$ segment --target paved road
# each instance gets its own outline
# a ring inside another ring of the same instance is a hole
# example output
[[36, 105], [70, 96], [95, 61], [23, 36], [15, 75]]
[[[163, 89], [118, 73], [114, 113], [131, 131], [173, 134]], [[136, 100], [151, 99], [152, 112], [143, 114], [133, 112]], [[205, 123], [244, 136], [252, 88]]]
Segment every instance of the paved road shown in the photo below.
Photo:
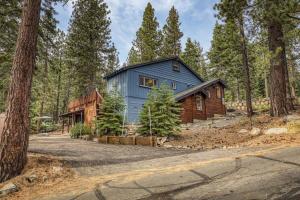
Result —
[[[99, 180], [92, 189], [85, 191], [73, 193], [58, 194], [53, 196], [38, 199], [57, 200], [69, 199], [84, 200], [170, 200], [194, 199], [201, 200], [212, 200], [219, 199], [230, 200], [259, 199], [263, 200], [267, 199], [278, 200], [300, 200], [300, 147], [295, 146], [283, 147], [248, 148], [228, 149], [222, 149], [203, 152], [185, 152], [155, 148], [146, 148], [123, 146], [118, 146], [87, 143], [83, 141], [76, 141], [64, 138], [51, 139], [47, 138], [31, 140], [30, 151], [40, 151], [42, 150], [51, 154], [57, 151], [44, 150], [48, 148], [38, 148], [40, 144], [63, 141], [62, 147], [70, 150], [67, 157], [64, 155], [58, 155], [65, 158], [77, 155], [77, 161], [82, 160], [86, 160], [85, 155], [81, 159], [79, 153], [85, 148], [106, 149], [99, 158], [111, 157], [114, 161], [98, 165], [76, 167], [82, 174], [82, 176], [87, 176], [87, 180]], [[71, 150], [71, 145], [80, 144], [80, 148]], [[129, 159], [132, 153], [133, 158]], [[121, 162], [116, 162], [119, 158]], [[86, 169], [89, 173], [84, 173]], [[126, 153], [123, 148], [127, 149]]]
[[72, 139], [67, 135], [56, 135], [44, 136], [41, 134], [37, 136], [30, 137], [29, 148], [28, 152], [46, 154], [50, 155], [57, 156], [62, 160], [69, 164], [82, 175], [86, 176], [99, 174], [97, 169], [101, 169], [105, 166], [123, 163], [130, 163], [157, 158], [169, 157], [176, 155], [181, 155], [192, 151], [190, 150], [176, 150], [160, 148], [156, 148], [145, 146], [114, 145], [99, 144], [95, 142], [76, 139]]

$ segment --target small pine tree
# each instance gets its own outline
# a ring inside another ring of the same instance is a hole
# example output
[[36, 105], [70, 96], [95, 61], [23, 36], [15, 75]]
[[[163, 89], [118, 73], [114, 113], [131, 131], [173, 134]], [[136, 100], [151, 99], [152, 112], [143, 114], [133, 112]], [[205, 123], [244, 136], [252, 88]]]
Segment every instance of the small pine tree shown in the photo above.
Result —
[[96, 121], [96, 128], [99, 132], [100, 135], [105, 134], [103, 135], [112, 134], [119, 135], [122, 131], [123, 115], [124, 109], [125, 107], [123, 98], [120, 94], [115, 88], [113, 91], [112, 91], [106, 96], [102, 105], [102, 115], [99, 120]]
[[[148, 96], [148, 98], [144, 105], [142, 110], [140, 113], [140, 127], [137, 131], [141, 134], [148, 135], [150, 134], [150, 116], [151, 118], [151, 129], [153, 135], [162, 136], [169, 136], [174, 134], [179, 131], [180, 121], [180, 106], [175, 100], [173, 92], [167, 84], [163, 83], [159, 88], [153, 87]], [[149, 112], [150, 109], [150, 114]]]

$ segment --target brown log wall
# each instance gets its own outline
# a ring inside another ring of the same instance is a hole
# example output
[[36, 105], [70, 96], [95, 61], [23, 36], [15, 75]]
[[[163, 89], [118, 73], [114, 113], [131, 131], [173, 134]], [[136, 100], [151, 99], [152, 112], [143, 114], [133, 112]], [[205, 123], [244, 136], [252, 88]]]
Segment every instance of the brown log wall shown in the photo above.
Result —
[[[224, 97], [224, 88], [219, 84], [215, 84], [217, 85], [210, 86], [206, 91], [210, 93], [210, 97], [206, 97], [205, 101], [206, 107], [206, 113], [208, 118], [212, 117], [215, 115], [213, 114], [218, 114], [225, 115], [226, 113], [226, 107], [223, 103], [222, 97], [223, 99]], [[221, 98], [218, 98], [217, 95], [217, 86], [221, 88]]]
[[183, 123], [192, 123], [194, 119], [205, 120], [207, 119], [206, 114], [206, 107], [204, 98], [202, 95], [203, 99], [203, 103], [202, 107], [203, 107], [202, 111], [197, 110], [196, 103], [196, 95], [191, 95], [183, 100], [181, 103], [181, 109], [182, 107], [181, 115], [181, 119]]
[[68, 106], [68, 110], [69, 112], [73, 112], [82, 109], [84, 109], [84, 123], [91, 126], [93, 121], [97, 115], [97, 104], [101, 104], [102, 100], [102, 97], [95, 91], [92, 92], [92, 93], [87, 96], [82, 97], [74, 100], [70, 102]]

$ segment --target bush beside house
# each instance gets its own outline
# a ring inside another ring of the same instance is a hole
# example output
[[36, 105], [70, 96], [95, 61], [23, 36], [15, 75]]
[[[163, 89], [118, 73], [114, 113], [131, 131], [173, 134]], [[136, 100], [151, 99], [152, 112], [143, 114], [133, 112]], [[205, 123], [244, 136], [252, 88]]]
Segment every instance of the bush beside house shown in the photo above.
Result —
[[115, 89], [114, 90], [109, 93], [109, 94], [105, 96], [102, 106], [102, 114], [100, 118], [101, 119], [96, 120], [95, 124], [96, 132], [99, 135], [120, 135], [122, 132], [123, 117], [124, 113], [125, 106], [124, 101], [122, 97], [119, 92]]
[[92, 133], [92, 131], [90, 127], [86, 125], [81, 123], [78, 123], [76, 124], [71, 128], [70, 133], [71, 138], [79, 138], [79, 136], [87, 135], [91, 135]]
[[150, 117], [151, 119], [151, 131], [153, 135], [160, 136], [168, 136], [173, 135], [180, 130], [180, 122], [181, 124], [180, 115], [180, 106], [175, 100], [173, 92], [170, 88], [166, 83], [162, 83], [159, 89], [155, 87], [149, 92], [147, 100], [144, 105], [142, 110], [140, 113], [140, 119], [139, 117], [140, 126], [137, 131], [143, 135], [150, 135]]

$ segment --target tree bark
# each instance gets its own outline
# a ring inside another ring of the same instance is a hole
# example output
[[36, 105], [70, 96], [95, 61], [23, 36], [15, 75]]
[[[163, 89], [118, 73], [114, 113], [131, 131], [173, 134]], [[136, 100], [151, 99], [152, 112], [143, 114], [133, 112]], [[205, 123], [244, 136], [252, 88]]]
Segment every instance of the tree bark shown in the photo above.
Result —
[[5, 181], [21, 173], [27, 161], [27, 152], [29, 133], [30, 129], [29, 122], [29, 107], [31, 92], [31, 87], [33, 71], [35, 66], [36, 48], [38, 32], [38, 27], [40, 14], [41, 0], [24, 0], [23, 4], [22, 13], [21, 24], [20, 24], [15, 54], [13, 61], [12, 73], [8, 97], [8, 106], [6, 112], [6, 116], [3, 129], [0, 136], [0, 182]]
[[239, 103], [241, 99], [240, 96], [240, 83], [238, 78], [237, 81], [237, 100]]
[[291, 96], [294, 101], [296, 98], [296, 88], [295, 90], [296, 86], [296, 83], [295, 79], [296, 80], [295, 76], [296, 72], [295, 66], [291, 66]]
[[61, 84], [61, 66], [62, 68], [61, 63], [61, 56], [59, 60], [60, 64], [59, 62], [60, 67], [58, 71], [58, 81], [57, 90], [56, 105], [55, 120], [56, 123], [58, 123], [59, 117], [59, 112], [60, 100]]
[[268, 33], [269, 51], [271, 52], [270, 65], [270, 101], [271, 105], [270, 112], [273, 116], [280, 116], [288, 114], [288, 111], [286, 105], [286, 79], [285, 68], [286, 68], [285, 64], [286, 56], [283, 47], [285, 47], [283, 37], [282, 27], [281, 23], [275, 20], [270, 19], [268, 22]]
[[251, 96], [251, 88], [250, 75], [249, 66], [248, 53], [246, 41], [246, 38], [244, 30], [244, 25], [243, 16], [241, 16], [239, 20], [239, 22], [240, 34], [242, 39], [241, 43], [243, 60], [243, 61], [244, 81], [246, 94], [246, 100], [247, 112], [247, 116], [250, 117], [253, 115], [252, 101]]
[[[292, 95], [291, 92], [291, 88], [289, 74], [289, 70], [286, 55], [286, 51], [284, 39], [282, 39], [282, 44], [281, 50], [282, 48], [282, 53], [284, 54], [283, 59], [285, 80], [286, 99], [286, 106], [288, 110], [295, 110], [293, 103]], [[282, 37], [284, 36], [282, 31]]]
[[264, 77], [265, 91], [265, 97], [268, 98], [269, 98], [269, 86], [268, 82], [269, 84], [268, 75], [266, 71], [264, 73], [265, 77]]
[[[42, 94], [40, 106], [39, 117], [42, 117], [44, 113], [44, 106], [46, 98], [46, 93], [48, 82], [48, 44], [46, 43], [45, 49], [46, 47], [45, 54], [45, 61], [44, 66], [43, 81]], [[40, 128], [42, 120], [40, 119], [38, 119], [37, 129], [37, 133], [41, 132], [40, 131]]]

